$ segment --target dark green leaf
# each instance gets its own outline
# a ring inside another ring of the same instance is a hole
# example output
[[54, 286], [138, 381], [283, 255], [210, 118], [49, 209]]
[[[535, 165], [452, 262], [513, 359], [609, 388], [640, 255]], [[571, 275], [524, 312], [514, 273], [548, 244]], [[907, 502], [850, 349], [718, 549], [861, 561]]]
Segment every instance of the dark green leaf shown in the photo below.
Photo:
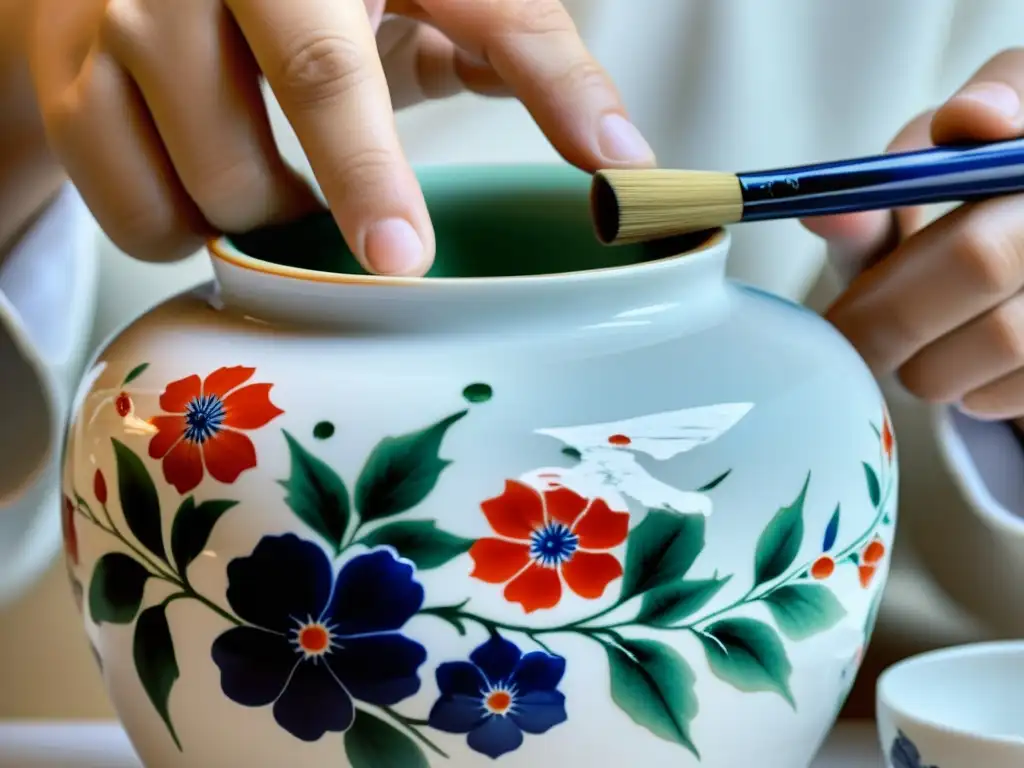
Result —
[[868, 463], [864, 462], [863, 466], [865, 473], [869, 496], [873, 506], [877, 508], [880, 502], [881, 496], [881, 492], [879, 480], [875, 471]]
[[117, 469], [119, 495], [123, 515], [129, 528], [136, 538], [145, 548], [165, 562], [167, 561], [163, 538], [159, 500], [155, 485], [140, 458], [130, 448], [112, 437]]
[[581, 453], [578, 449], [572, 447], [564, 447], [561, 451], [564, 455], [575, 460], [579, 460], [583, 457]]
[[169, 698], [173, 686], [180, 674], [166, 613], [166, 604], [161, 604], [147, 609], [140, 615], [135, 630], [133, 648], [134, 661], [139, 679], [151, 702], [165, 723], [172, 739], [180, 752], [181, 746], [169, 713]]
[[788, 584], [772, 591], [763, 598], [763, 602], [767, 605], [782, 632], [791, 639], [796, 641], [803, 640], [833, 627], [846, 615], [846, 610], [832, 592], [823, 584]]
[[413, 508], [423, 501], [435, 486], [441, 473], [451, 462], [438, 456], [441, 443], [449, 427], [465, 416], [468, 411], [460, 411], [422, 430], [399, 436], [384, 437], [371, 452], [356, 483], [355, 494], [356, 506], [364, 522], [368, 522], [396, 515]]
[[138, 611], [143, 597], [145, 585], [150, 576], [149, 571], [135, 559], [123, 553], [114, 552], [103, 555], [97, 562], [93, 571], [89, 587], [89, 609], [92, 620], [97, 624], [107, 622], [118, 624], [129, 624], [135, 617]]
[[637, 724], [661, 739], [683, 746], [700, 759], [699, 751], [691, 739], [690, 727], [700, 708], [695, 691], [696, 676], [686, 660], [674, 649], [659, 642], [648, 640], [624, 640], [621, 648], [606, 644], [610, 672], [611, 694], [616, 705]]
[[370, 714], [366, 710], [358, 709], [354, 724], [345, 734], [344, 740], [347, 759], [352, 768], [429, 768], [429, 763], [419, 746], [407, 735], [392, 725]]
[[122, 383], [122, 386], [126, 385], [130, 383], [140, 376], [150, 365], [147, 363], [141, 363], [134, 368], [127, 374]]
[[731, 469], [724, 472], [710, 481], [706, 484], [697, 489], [697, 492], [707, 492], [712, 490], [724, 481], [731, 473]]
[[702, 551], [705, 543], [705, 517], [698, 514], [685, 515], [664, 510], [650, 510], [642, 522], [631, 532], [628, 541], [621, 597], [623, 601], [647, 591], [682, 578]]
[[468, 552], [474, 541], [456, 536], [438, 528], [434, 520], [394, 522], [380, 527], [363, 537], [362, 543], [369, 547], [386, 545], [394, 548], [400, 556], [409, 559], [422, 571], [440, 567], [457, 557]]
[[649, 591], [644, 596], [636, 619], [637, 623], [660, 627], [669, 627], [690, 616], [707, 604], [732, 576], [723, 579], [687, 580], [670, 583]]
[[703, 645], [712, 673], [742, 692], [776, 692], [795, 709], [796, 705], [789, 684], [792, 668], [777, 632], [764, 622], [746, 618], [732, 618], [713, 623], [698, 635]]
[[464, 398], [469, 402], [474, 404], [487, 402], [493, 397], [493, 390], [491, 386], [485, 383], [479, 382], [466, 386], [462, 393]]
[[339, 475], [327, 464], [307, 451], [286, 430], [282, 430], [288, 445], [291, 459], [290, 478], [280, 482], [287, 492], [285, 501], [294, 514], [331, 545], [335, 553], [339, 552], [351, 518], [351, 509], [348, 491]]
[[177, 572], [183, 577], [187, 568], [192, 562], [205, 548], [212, 530], [222, 515], [239, 502], [231, 500], [216, 500], [206, 501], [196, 505], [193, 497], [189, 496], [181, 504], [173, 520], [170, 543], [172, 555]]
[[810, 479], [809, 472], [800, 493], [791, 505], [781, 508], [769, 522], [759, 537], [755, 553], [755, 587], [782, 575], [793, 563], [798, 553], [803, 540], [804, 530], [803, 508]]

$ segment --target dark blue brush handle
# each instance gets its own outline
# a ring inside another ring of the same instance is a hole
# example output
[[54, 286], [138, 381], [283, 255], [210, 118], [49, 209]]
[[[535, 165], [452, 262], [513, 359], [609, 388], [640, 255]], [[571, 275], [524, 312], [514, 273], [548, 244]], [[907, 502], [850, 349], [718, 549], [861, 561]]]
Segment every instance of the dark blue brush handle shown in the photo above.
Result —
[[744, 201], [742, 221], [803, 217], [866, 210], [896, 208], [916, 204], [963, 201], [1024, 191], [1024, 138], [1008, 141], [946, 146], [910, 152], [889, 154], [836, 162], [738, 174]]

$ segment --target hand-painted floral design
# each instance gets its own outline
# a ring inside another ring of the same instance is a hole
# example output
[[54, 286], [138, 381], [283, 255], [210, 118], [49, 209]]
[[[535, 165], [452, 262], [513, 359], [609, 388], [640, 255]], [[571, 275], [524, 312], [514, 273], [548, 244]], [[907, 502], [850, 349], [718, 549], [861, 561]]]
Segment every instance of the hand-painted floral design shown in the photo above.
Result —
[[903, 731], [898, 731], [898, 736], [893, 742], [890, 749], [889, 758], [893, 768], [940, 768], [936, 765], [926, 765], [922, 762], [919, 750], [910, 738]]
[[76, 566], [79, 564], [79, 556], [78, 541], [75, 518], [75, 506], [71, 499], [64, 494], [62, 508], [62, 527], [64, 547], [66, 555], [70, 564]]
[[217, 369], [202, 381], [197, 374], [169, 383], [160, 397], [160, 408], [167, 413], [149, 420], [158, 431], [149, 444], [149, 457], [162, 460], [165, 479], [183, 495], [197, 487], [202, 480], [204, 467], [215, 480], [228, 484], [233, 483], [241, 473], [256, 466], [257, 461], [254, 443], [242, 432], [263, 427], [284, 412], [269, 400], [270, 383], [246, 384], [255, 372], [254, 368], [236, 366]]
[[315, 741], [328, 732], [342, 732], [351, 728], [356, 716], [355, 699], [385, 708], [412, 696], [420, 689], [419, 669], [426, 659], [425, 648], [399, 631], [422, 606], [425, 591], [414, 579], [412, 566], [396, 558], [391, 550], [381, 549], [350, 559], [333, 578], [331, 562], [319, 545], [290, 534], [262, 538], [250, 556], [233, 560], [228, 566], [227, 600], [238, 617], [249, 624], [231, 628], [218, 637], [212, 648], [213, 659], [221, 671], [221, 688], [231, 700], [248, 707], [273, 706], [273, 716], [280, 726], [301, 740]]
[[887, 409], [883, 413], [882, 427], [880, 433], [881, 449], [886, 460], [891, 463], [895, 452], [895, 440], [890, 418]]
[[627, 538], [629, 512], [613, 511], [602, 498], [588, 499], [566, 488], [557, 488], [541, 492], [521, 482], [508, 479], [503, 493], [482, 503], [481, 508], [492, 528], [502, 538], [482, 538], [468, 551], [476, 566], [470, 575], [488, 583], [505, 585], [504, 596], [508, 601], [520, 604], [527, 613], [555, 607], [562, 598], [562, 580], [575, 594], [587, 599], [601, 598], [609, 584], [623, 574], [622, 564], [609, 550], [622, 544]]
[[564, 695], [557, 689], [565, 670], [565, 659], [545, 652], [522, 653], [515, 644], [499, 636], [494, 636], [470, 654], [470, 661], [450, 662], [440, 665], [435, 673], [441, 696], [430, 711], [428, 723], [432, 728], [449, 733], [468, 734], [467, 743], [471, 749], [495, 759], [520, 747], [524, 739], [523, 733], [534, 735], [544, 733], [567, 720]]

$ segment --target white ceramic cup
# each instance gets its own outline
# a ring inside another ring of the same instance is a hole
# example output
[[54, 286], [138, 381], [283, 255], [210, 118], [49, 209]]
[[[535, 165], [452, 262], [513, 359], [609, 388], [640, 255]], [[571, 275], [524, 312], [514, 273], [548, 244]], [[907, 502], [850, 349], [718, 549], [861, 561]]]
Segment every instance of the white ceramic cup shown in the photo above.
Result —
[[877, 713], [879, 734], [887, 768], [1019, 768], [1024, 765], [1024, 718], [1020, 705], [1024, 682], [1024, 642], [992, 642], [966, 645], [932, 652], [909, 658], [889, 668], [880, 677], [877, 688]]

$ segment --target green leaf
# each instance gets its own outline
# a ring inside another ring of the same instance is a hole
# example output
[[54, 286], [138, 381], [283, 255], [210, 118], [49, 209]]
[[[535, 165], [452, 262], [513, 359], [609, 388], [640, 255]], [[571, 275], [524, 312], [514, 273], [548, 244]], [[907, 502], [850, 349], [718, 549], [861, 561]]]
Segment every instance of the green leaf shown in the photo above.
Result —
[[789, 638], [796, 641], [803, 640], [832, 628], [846, 615], [846, 610], [832, 592], [824, 584], [788, 584], [772, 591], [763, 598], [763, 602], [767, 605], [780, 629]]
[[112, 552], [104, 555], [97, 561], [92, 574], [89, 587], [89, 609], [92, 620], [98, 624], [105, 622], [117, 624], [127, 624], [134, 620], [142, 601], [146, 582], [150, 577], [149, 571], [141, 564], [133, 558], [120, 552]]
[[160, 505], [156, 488], [141, 459], [129, 448], [117, 440], [112, 438], [116, 461], [119, 495], [123, 515], [129, 528], [136, 538], [145, 548], [165, 562], [167, 562], [162, 530]]
[[467, 401], [474, 404], [487, 402], [493, 397], [493, 389], [489, 384], [478, 382], [469, 385], [464, 388], [462, 394]]
[[469, 551], [475, 541], [456, 536], [438, 528], [435, 520], [398, 521], [379, 527], [360, 541], [368, 547], [392, 546], [400, 556], [412, 561], [420, 571], [441, 567], [455, 558]]
[[679, 581], [662, 586], [649, 591], [645, 594], [635, 621], [641, 624], [659, 627], [669, 627], [688, 617], [706, 605], [732, 577], [721, 579], [716, 578], [700, 580]]
[[358, 709], [353, 726], [345, 733], [344, 742], [347, 759], [352, 768], [429, 768], [429, 763], [419, 746], [407, 735], [390, 724], [370, 714], [366, 710]]
[[779, 636], [773, 628], [763, 622], [746, 618], [732, 618], [713, 623], [698, 635], [703, 645], [712, 673], [742, 692], [773, 692], [778, 694], [795, 709], [796, 705], [789, 685], [792, 668]]
[[419, 505], [434, 488], [441, 473], [451, 462], [439, 457], [440, 445], [449, 427], [466, 415], [465, 410], [447, 417], [423, 430], [399, 436], [384, 437], [371, 452], [356, 483], [355, 494], [356, 506], [365, 523], [397, 515]]
[[330, 466], [310, 453], [301, 445], [286, 430], [282, 430], [287, 442], [291, 458], [290, 477], [279, 482], [287, 492], [285, 501], [295, 515], [331, 545], [335, 553], [339, 552], [352, 515], [348, 491], [341, 478]]
[[798, 553], [803, 540], [804, 530], [803, 508], [810, 479], [809, 472], [800, 493], [791, 505], [780, 508], [762, 532], [756, 545], [754, 574], [756, 586], [781, 576], [793, 563]]
[[122, 383], [122, 386], [126, 385], [130, 383], [140, 376], [149, 366], [149, 363], [141, 363], [134, 368], [127, 374]]
[[873, 506], [877, 508], [879, 505], [881, 497], [881, 492], [879, 480], [875, 471], [867, 462], [863, 462], [863, 466], [865, 473], [869, 496]]
[[239, 503], [232, 500], [216, 500], [206, 501], [196, 505], [193, 497], [189, 496], [181, 504], [174, 518], [172, 526], [170, 545], [173, 560], [178, 573], [183, 576], [187, 568], [192, 562], [205, 548], [213, 528], [224, 513]]
[[180, 752], [182, 748], [169, 713], [169, 698], [173, 686], [180, 674], [166, 613], [166, 603], [146, 609], [140, 616], [136, 625], [133, 644], [133, 656], [139, 679], [151, 702], [165, 723], [172, 739]]
[[583, 457], [581, 453], [578, 449], [571, 447], [564, 447], [561, 451], [562, 454], [568, 457], [578, 461]]
[[696, 490], [700, 493], [711, 491], [719, 485], [730, 475], [732, 470], [727, 470]]
[[674, 649], [662, 643], [650, 640], [623, 640], [620, 647], [606, 645], [609, 667], [612, 698], [616, 705], [638, 725], [660, 738], [684, 747], [700, 759], [700, 754], [691, 737], [690, 727], [700, 708], [695, 691], [696, 676], [686, 660]]
[[685, 515], [665, 510], [650, 510], [642, 522], [631, 532], [628, 541], [621, 597], [624, 601], [647, 591], [682, 578], [702, 551], [705, 543], [705, 519], [703, 515]]

